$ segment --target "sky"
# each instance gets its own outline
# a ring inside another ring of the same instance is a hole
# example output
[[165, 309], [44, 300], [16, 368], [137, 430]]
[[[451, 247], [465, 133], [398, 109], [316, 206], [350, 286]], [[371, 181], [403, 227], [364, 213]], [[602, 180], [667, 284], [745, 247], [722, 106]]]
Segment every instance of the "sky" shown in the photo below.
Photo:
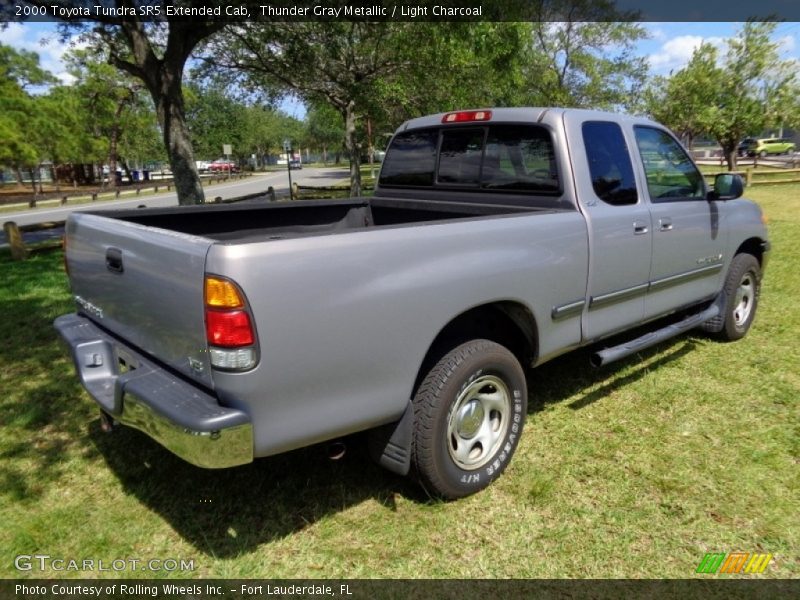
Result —
[[[684, 66], [690, 58], [694, 49], [706, 40], [722, 48], [724, 39], [733, 37], [742, 23], [720, 22], [674, 22], [670, 23], [643, 23], [650, 37], [637, 43], [636, 54], [647, 58], [653, 75], [665, 75]], [[0, 42], [18, 49], [32, 50], [39, 53], [42, 66], [66, 83], [71, 81], [63, 66], [62, 57], [70, 46], [58, 40], [55, 23], [10, 23], [4, 31], [0, 31]], [[783, 59], [800, 60], [800, 22], [784, 22], [778, 24], [774, 38], [779, 42]], [[303, 119], [305, 112], [302, 103], [291, 99], [284, 102], [281, 108], [290, 115]]]

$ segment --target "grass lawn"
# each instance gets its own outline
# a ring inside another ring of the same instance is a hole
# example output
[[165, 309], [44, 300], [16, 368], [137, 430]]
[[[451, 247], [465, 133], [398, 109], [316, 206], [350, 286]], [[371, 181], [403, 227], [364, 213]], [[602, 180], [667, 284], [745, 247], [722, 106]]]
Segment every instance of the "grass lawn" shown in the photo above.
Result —
[[[0, 577], [173, 577], [266, 578], [615, 577], [691, 578], [706, 552], [765, 552], [775, 557], [761, 577], [783, 578], [800, 576], [800, 469], [800, 421], [797, 402], [800, 395], [800, 186], [756, 187], [748, 194], [761, 203], [769, 217], [773, 249], [755, 327], [743, 341], [725, 345], [698, 335], [684, 336], [599, 371], [588, 367], [588, 351], [578, 351], [530, 372], [530, 412], [520, 447], [507, 473], [486, 491], [454, 503], [431, 502], [415, 486], [369, 462], [362, 439], [354, 439], [344, 460], [328, 463], [321, 448], [310, 448], [224, 471], [206, 471], [183, 463], [139, 432], [124, 428], [108, 436], [100, 431], [95, 406], [82, 389], [51, 325], [53, 318], [72, 309], [59, 251], [38, 254], [18, 264], [0, 253], [0, 340], [0, 523]], [[15, 571], [14, 556], [39, 553], [57, 558], [194, 560], [193, 572], [127, 570], [116, 572]]]

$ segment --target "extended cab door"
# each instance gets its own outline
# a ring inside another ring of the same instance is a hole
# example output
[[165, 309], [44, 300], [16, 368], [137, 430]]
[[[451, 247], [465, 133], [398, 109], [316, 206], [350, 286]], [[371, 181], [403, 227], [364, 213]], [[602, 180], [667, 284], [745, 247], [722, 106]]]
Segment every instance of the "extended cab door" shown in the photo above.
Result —
[[653, 226], [653, 253], [649, 288], [645, 303], [645, 318], [656, 317], [693, 303], [713, 297], [720, 290], [725, 242], [717, 202], [708, 200], [702, 175], [682, 147], [668, 131], [654, 125], [635, 125], [633, 129], [641, 165], [641, 174], [646, 182], [645, 194], [649, 197]]
[[583, 339], [595, 339], [625, 328], [640, 321], [644, 315], [644, 301], [648, 286], [652, 247], [652, 232], [649, 208], [637, 188], [630, 151], [635, 150], [619, 123], [590, 114], [566, 113], [564, 118], [570, 144], [570, 153], [574, 168], [576, 190], [588, 225], [590, 240], [590, 255], [587, 298], [588, 308], [583, 324]]

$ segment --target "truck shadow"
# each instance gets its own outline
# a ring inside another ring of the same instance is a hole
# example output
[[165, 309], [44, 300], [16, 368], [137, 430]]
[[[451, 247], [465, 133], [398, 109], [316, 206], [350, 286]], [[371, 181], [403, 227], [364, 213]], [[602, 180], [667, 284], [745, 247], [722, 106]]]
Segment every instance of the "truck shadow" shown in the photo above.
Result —
[[[212, 470], [197, 468], [176, 457], [145, 435], [133, 429], [122, 427], [109, 434], [103, 433], [95, 420], [90, 427], [89, 435], [97, 449], [129, 494], [165, 519], [177, 533], [201, 552], [219, 558], [234, 557], [307, 528], [327, 516], [341, 512], [367, 501], [376, 502], [390, 511], [396, 511], [398, 497], [418, 503], [431, 503], [430, 498], [412, 481], [392, 474], [375, 465], [369, 458], [365, 435], [350, 436], [346, 441], [348, 450], [343, 460], [332, 461], [327, 458], [327, 445], [319, 445], [256, 461], [252, 464], [230, 469]], [[643, 352], [636, 356], [599, 370], [589, 367], [589, 351], [580, 351], [561, 358], [533, 372], [532, 413], [540, 411], [548, 404], [563, 402], [592, 385], [595, 389], [571, 402], [570, 408], [581, 408], [638, 379], [651, 369], [678, 359], [692, 350], [692, 339], [685, 336]], [[646, 360], [646, 366], [618, 375], [632, 365]], [[653, 361], [649, 360], [666, 349], [667, 353]]]
[[575, 411], [601, 400], [616, 391], [639, 380], [653, 370], [680, 359], [694, 350], [696, 343], [691, 333], [686, 333], [647, 349], [614, 363], [598, 368], [590, 366], [590, 358], [593, 352], [603, 347], [632, 337], [613, 339], [609, 343], [581, 349], [555, 359], [539, 368], [528, 372], [529, 384], [528, 414], [534, 414], [545, 409], [547, 405], [559, 403], [576, 396], [567, 406]]
[[124, 426], [109, 434], [102, 432], [96, 420], [91, 426], [89, 434], [100, 453], [128, 493], [165, 519], [176, 532], [201, 552], [219, 558], [234, 557], [304, 529], [329, 515], [341, 512], [367, 501], [376, 502], [395, 512], [397, 495], [419, 502], [427, 501], [422, 491], [406, 479], [389, 473], [373, 463], [367, 453], [365, 436], [352, 436], [346, 439], [348, 452], [338, 461], [327, 459], [327, 446], [319, 445], [255, 461], [251, 464], [229, 469], [209, 470], [195, 467], [176, 457], [145, 435]]

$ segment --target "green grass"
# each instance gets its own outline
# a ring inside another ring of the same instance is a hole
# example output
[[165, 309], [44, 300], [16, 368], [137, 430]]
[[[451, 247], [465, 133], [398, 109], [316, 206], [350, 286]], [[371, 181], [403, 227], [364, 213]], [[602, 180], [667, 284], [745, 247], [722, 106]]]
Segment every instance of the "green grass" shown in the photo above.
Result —
[[100, 432], [93, 404], [77, 382], [73, 369], [51, 326], [53, 318], [71, 309], [59, 251], [37, 253], [25, 263], [12, 263], [0, 254], [0, 340], [0, 521], [0, 577], [118, 576], [149, 577], [154, 573], [15, 572], [15, 555], [41, 553], [64, 558], [161, 558], [195, 559], [194, 573], [160, 572], [156, 576], [254, 577], [634, 577], [692, 577], [705, 552], [771, 552], [776, 557], [761, 577], [800, 576], [800, 521], [797, 517], [800, 434], [797, 399], [800, 394], [800, 314], [796, 308], [800, 290], [800, 186], [779, 186], [747, 191], [766, 208], [774, 247], [755, 325], [745, 340], [725, 345], [698, 335], [684, 336], [599, 371], [588, 367], [588, 350], [577, 351], [530, 372], [530, 413], [518, 452], [506, 474], [486, 491], [453, 504], [429, 501], [417, 487], [370, 464], [361, 438], [354, 438], [343, 461], [327, 463], [320, 448], [310, 448], [224, 471], [204, 471], [182, 462], [136, 431], [124, 428], [109, 436]]

